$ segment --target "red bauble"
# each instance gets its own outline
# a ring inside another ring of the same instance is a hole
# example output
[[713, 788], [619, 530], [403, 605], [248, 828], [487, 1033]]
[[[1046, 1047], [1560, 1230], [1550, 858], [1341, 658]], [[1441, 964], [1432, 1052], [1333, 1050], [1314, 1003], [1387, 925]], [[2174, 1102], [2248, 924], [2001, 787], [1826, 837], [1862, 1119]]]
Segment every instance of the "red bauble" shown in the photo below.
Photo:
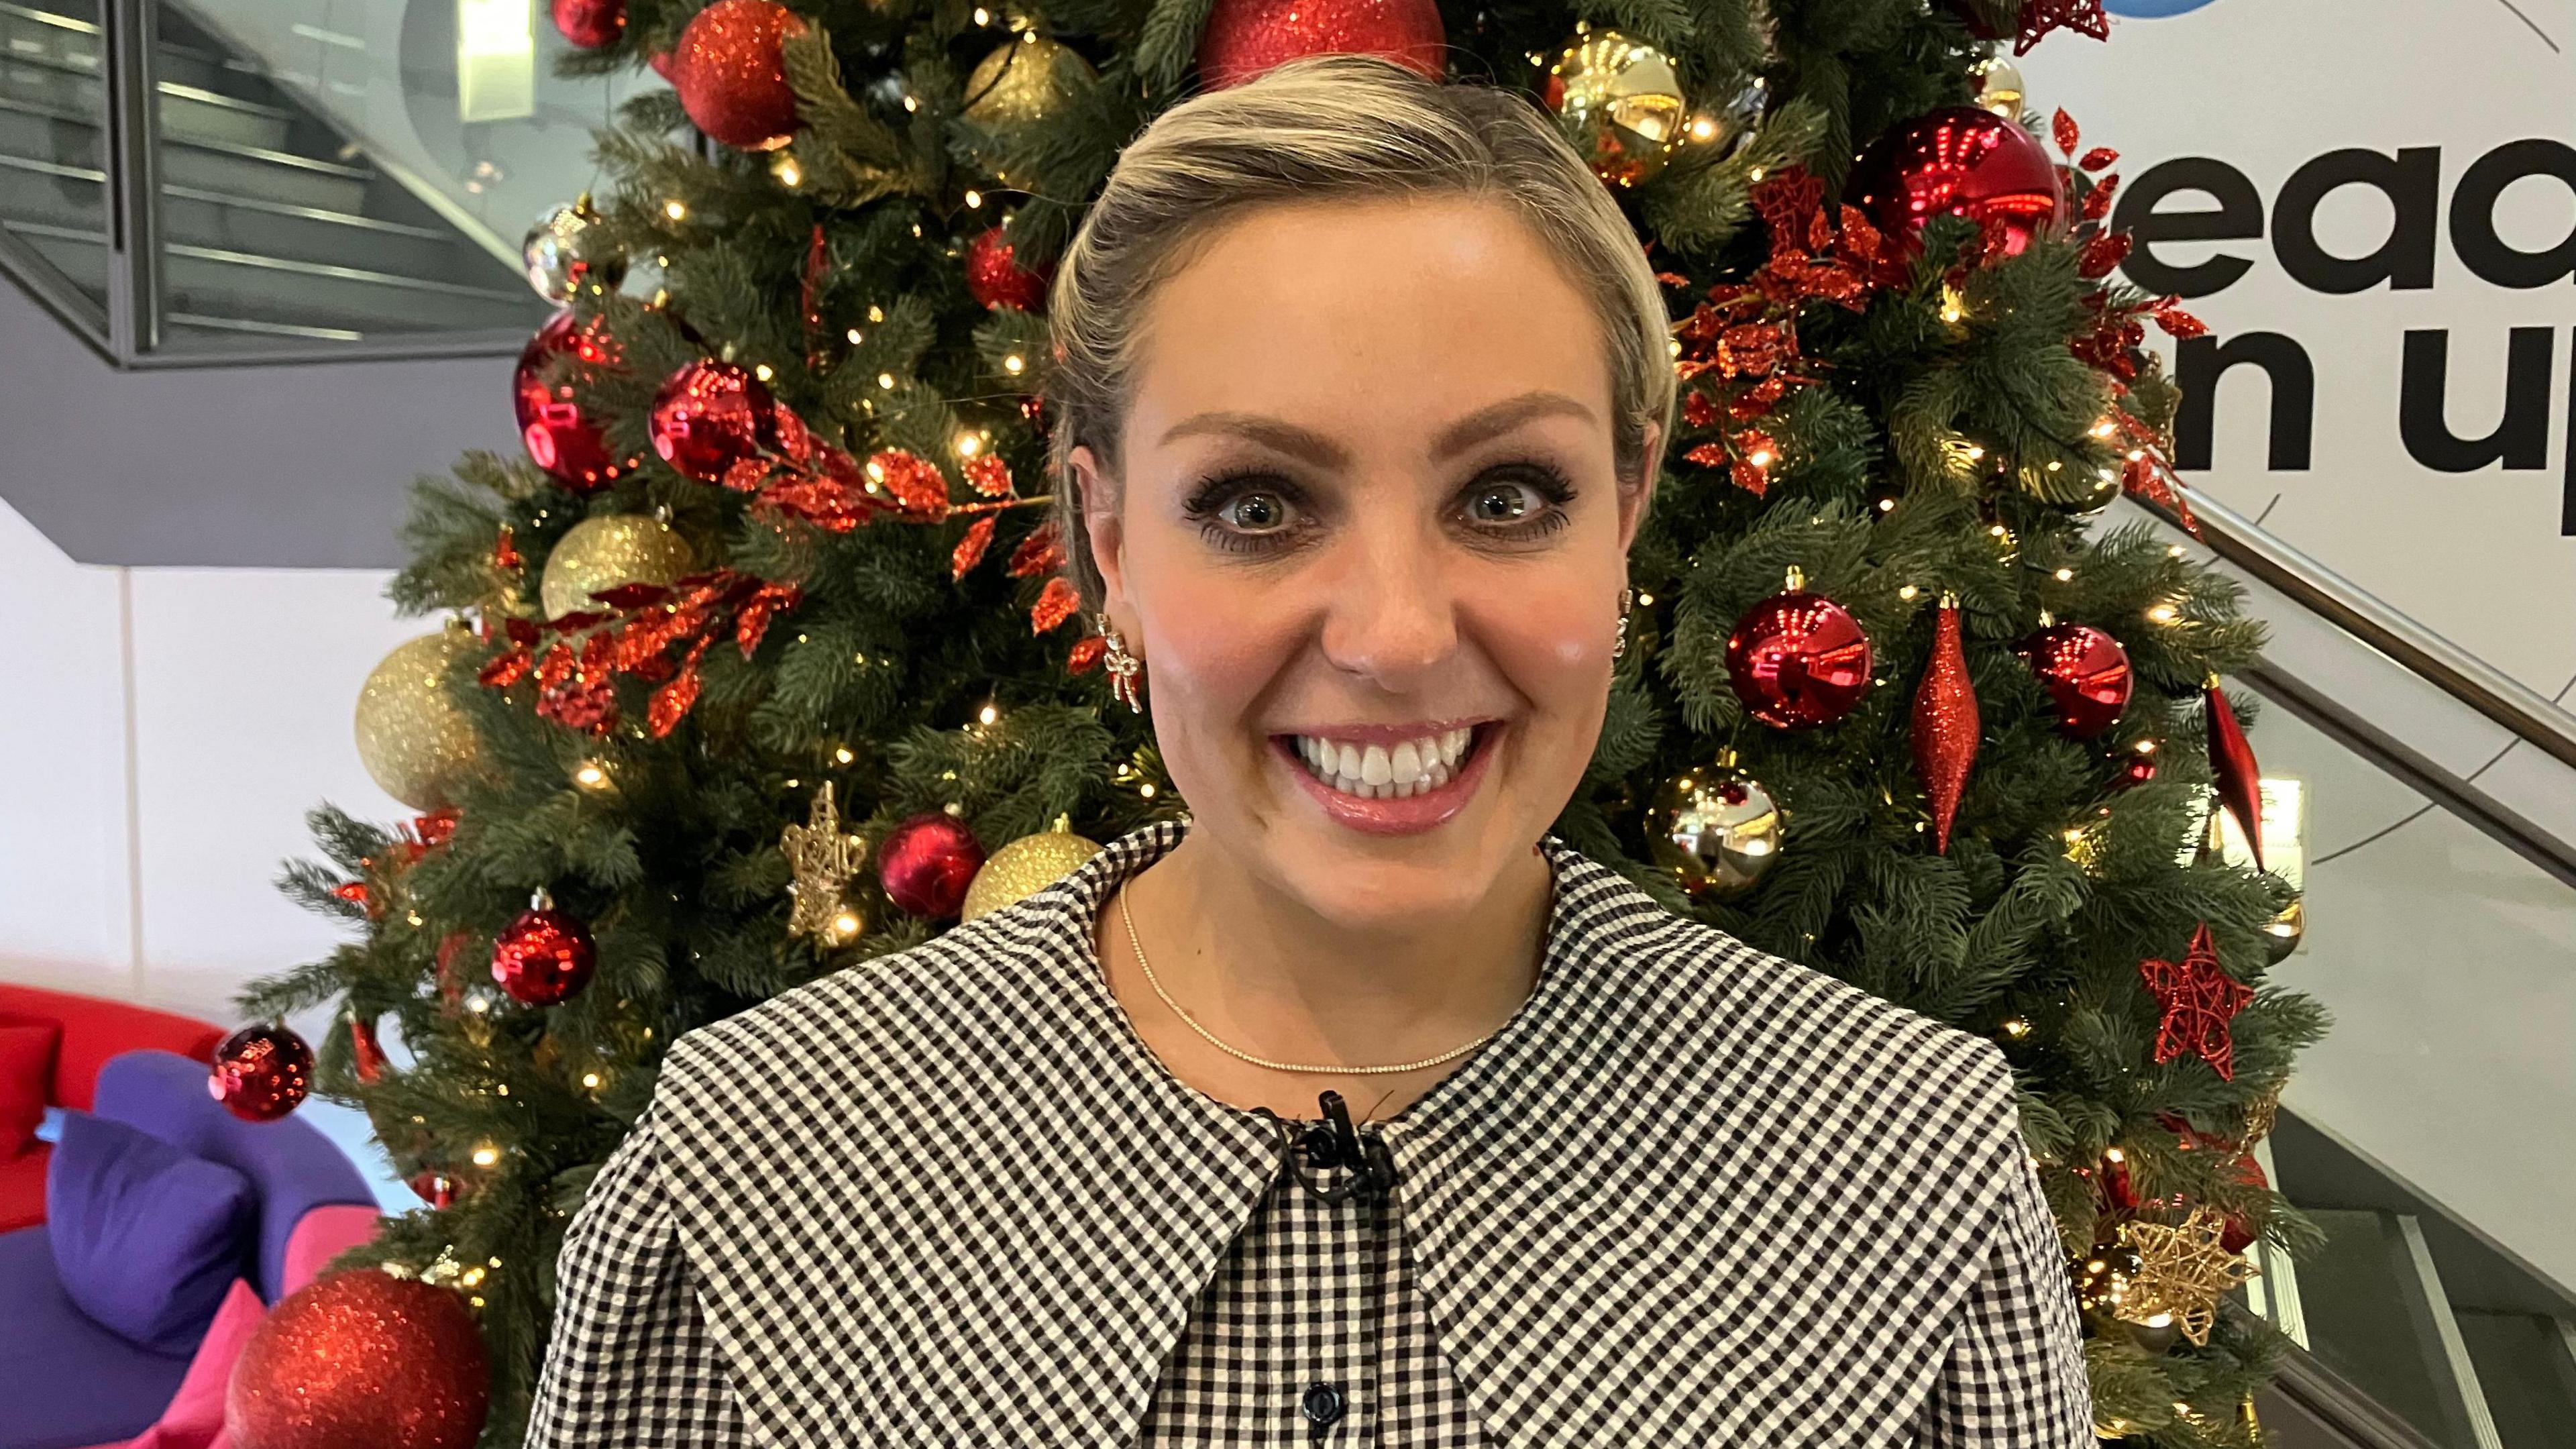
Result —
[[799, 126], [796, 95], [786, 76], [781, 46], [784, 39], [805, 32], [805, 22], [774, 0], [717, 0], [688, 21], [675, 47], [669, 77], [691, 121], [716, 141], [744, 150], [767, 151], [785, 144]]
[[567, 310], [550, 319], [523, 350], [514, 375], [514, 401], [523, 443], [533, 463], [574, 492], [587, 493], [606, 486], [635, 466], [636, 459], [614, 459], [595, 421], [585, 416], [570, 386], [547, 387], [540, 376], [548, 360], [565, 353], [592, 367], [614, 366], [618, 358], [614, 345], [597, 322], [584, 326]]
[[2098, 1175], [2104, 1198], [2113, 1210], [2133, 1213], [2139, 1205], [2130, 1168], [2124, 1155], [2114, 1148], [2101, 1162]]
[[2042, 143], [2016, 123], [1975, 107], [1941, 109], [1888, 130], [1865, 154], [1852, 175], [1851, 195], [1880, 229], [1908, 248], [1918, 246], [1924, 227], [1936, 216], [1957, 216], [2003, 228], [2006, 252], [2017, 255], [2042, 230], [2064, 228], [2069, 207], [2060, 173]]
[[1217, 0], [1203, 31], [1197, 62], [1202, 83], [1211, 91], [1243, 83], [1284, 62], [1304, 56], [1332, 53], [1361, 53], [1381, 56], [1435, 81], [1443, 79], [1446, 63], [1446, 34], [1435, 0]]
[[935, 919], [958, 914], [970, 884], [985, 859], [985, 852], [962, 821], [943, 812], [929, 812], [907, 819], [888, 835], [878, 848], [880, 881], [890, 900], [909, 913]]
[[2154, 753], [2142, 751], [2130, 755], [2123, 763], [2119, 777], [2112, 782], [2112, 790], [2123, 790], [2148, 783], [2156, 778], [2160, 767]]
[[551, 13], [555, 25], [569, 43], [579, 48], [594, 49], [610, 44], [621, 36], [627, 23], [624, 0], [552, 0]]
[[2124, 648], [2108, 633], [2086, 625], [2069, 623], [2046, 626], [2016, 646], [2058, 710], [2061, 731], [2077, 739], [2088, 739], [2100, 734], [2120, 718], [2132, 693], [2133, 673]]
[[365, 1268], [328, 1273], [271, 1308], [234, 1365], [225, 1400], [225, 1423], [231, 1442], [243, 1449], [470, 1449], [480, 1434], [488, 1409], [489, 1373], [485, 1344], [471, 1312], [455, 1291]]
[[491, 967], [494, 980], [516, 1001], [531, 1006], [552, 1006], [572, 997], [588, 983], [595, 967], [596, 948], [588, 928], [576, 917], [542, 901], [539, 905], [518, 915], [496, 938]]
[[2258, 870], [2264, 868], [2260, 810], [2260, 775], [2255, 756], [2214, 675], [2204, 687], [2209, 756], [2219, 800], [2241, 827]]
[[433, 1170], [425, 1169], [409, 1178], [407, 1184], [422, 1200], [433, 1208], [442, 1209], [452, 1206], [458, 1195], [458, 1186], [455, 1180], [446, 1174]]
[[386, 1066], [386, 1059], [379, 1042], [374, 1019], [353, 1016], [350, 1021], [354, 1075], [361, 1084], [372, 1085], [381, 1079]]
[[1977, 752], [1981, 733], [1981, 716], [1964, 657], [1956, 602], [1945, 597], [1937, 611], [1934, 646], [1913, 705], [1911, 745], [1918, 776], [1923, 781], [1929, 800], [1936, 851], [1945, 854], [1957, 808]]
[[[2227, 1252], [2242, 1253], [2260, 1236], [2251, 1218], [2243, 1214], [2229, 1214], [2224, 1221], [2221, 1242]], [[2257, 1158], [2249, 1152], [2238, 1156], [2231, 1165], [2239, 1181], [2257, 1192], [2268, 1191], [2270, 1186]]]
[[1013, 247], [999, 224], [978, 235], [971, 244], [965, 258], [965, 277], [970, 293], [988, 309], [1009, 306], [1030, 312], [1041, 311], [1045, 305], [1049, 283], [1054, 270], [1052, 264], [1036, 272], [1018, 266]]
[[281, 1025], [255, 1025], [235, 1031], [215, 1049], [208, 1081], [209, 1094], [236, 1116], [250, 1122], [272, 1122], [291, 1113], [307, 1096], [315, 1057], [298, 1034]]
[[1793, 587], [1759, 602], [1739, 620], [1727, 642], [1726, 659], [1731, 687], [1757, 719], [1780, 728], [1803, 728], [1833, 723], [1850, 713], [1870, 684], [1873, 657], [1869, 639], [1848, 611], [1831, 599]]
[[656, 453], [680, 473], [702, 483], [721, 483], [735, 464], [786, 449], [780, 410], [768, 388], [748, 370], [731, 363], [701, 360], [682, 365], [658, 390], [650, 411], [649, 432]]

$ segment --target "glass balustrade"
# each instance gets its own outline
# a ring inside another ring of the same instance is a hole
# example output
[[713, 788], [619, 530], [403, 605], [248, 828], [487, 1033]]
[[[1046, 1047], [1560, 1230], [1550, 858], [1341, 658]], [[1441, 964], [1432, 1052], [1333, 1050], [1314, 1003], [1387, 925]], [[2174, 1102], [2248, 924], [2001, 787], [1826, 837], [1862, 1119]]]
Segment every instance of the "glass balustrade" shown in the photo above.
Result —
[[45, 273], [95, 310], [92, 325], [103, 334], [108, 301], [110, 218], [104, 53], [97, 0], [0, 0], [0, 234], [9, 240], [5, 255], [22, 269]]

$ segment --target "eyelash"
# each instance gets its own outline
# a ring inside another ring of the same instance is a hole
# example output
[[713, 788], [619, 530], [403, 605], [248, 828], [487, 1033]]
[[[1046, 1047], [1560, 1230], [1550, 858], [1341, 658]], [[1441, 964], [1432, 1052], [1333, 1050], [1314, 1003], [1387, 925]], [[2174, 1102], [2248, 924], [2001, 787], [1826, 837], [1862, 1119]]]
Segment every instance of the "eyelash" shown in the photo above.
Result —
[[[1231, 530], [1219, 521], [1218, 514], [1239, 496], [1257, 490], [1272, 493], [1293, 507], [1300, 505], [1302, 489], [1275, 474], [1260, 470], [1244, 470], [1212, 476], [1195, 486], [1184, 505], [1185, 516], [1199, 521], [1203, 535], [1225, 551], [1248, 554], [1273, 552], [1293, 544], [1295, 528], [1251, 535]], [[1499, 464], [1486, 470], [1465, 492], [1471, 495], [1497, 477], [1529, 487], [1545, 501], [1545, 510], [1508, 526], [1478, 529], [1479, 534], [1508, 544], [1533, 541], [1559, 529], [1569, 521], [1565, 506], [1577, 493], [1572, 482], [1558, 466], [1540, 459]]]

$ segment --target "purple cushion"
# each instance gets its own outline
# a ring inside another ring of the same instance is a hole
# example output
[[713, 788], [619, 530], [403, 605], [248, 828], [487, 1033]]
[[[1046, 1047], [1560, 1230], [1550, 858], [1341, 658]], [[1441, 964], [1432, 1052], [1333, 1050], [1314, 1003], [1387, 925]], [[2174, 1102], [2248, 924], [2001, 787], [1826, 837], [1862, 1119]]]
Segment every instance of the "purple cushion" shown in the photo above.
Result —
[[143, 1432], [159, 1417], [186, 1375], [190, 1357], [147, 1352], [101, 1326], [76, 1307], [60, 1286], [43, 1225], [0, 1234], [0, 1363], [0, 1445], [10, 1449], [71, 1449], [128, 1439]]
[[48, 1234], [63, 1290], [88, 1316], [142, 1348], [164, 1354], [187, 1354], [197, 1346], [233, 1282], [246, 1271], [255, 1200], [248, 1180], [229, 1167], [198, 1158], [131, 1126], [83, 1113], [70, 1113], [53, 1154], [47, 1181]]

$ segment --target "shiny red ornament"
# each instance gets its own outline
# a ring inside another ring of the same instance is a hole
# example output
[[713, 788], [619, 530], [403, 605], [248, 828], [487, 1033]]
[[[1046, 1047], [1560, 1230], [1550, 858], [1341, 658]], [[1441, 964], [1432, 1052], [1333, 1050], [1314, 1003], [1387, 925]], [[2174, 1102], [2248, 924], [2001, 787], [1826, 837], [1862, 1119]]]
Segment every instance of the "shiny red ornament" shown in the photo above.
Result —
[[1052, 264], [1035, 271], [1020, 267], [1002, 226], [996, 225], [975, 236], [965, 256], [965, 276], [968, 289], [978, 302], [990, 309], [1008, 306], [1027, 312], [1043, 310], [1054, 269]]
[[2133, 1213], [2139, 1205], [2130, 1168], [2124, 1155], [2114, 1150], [2102, 1159], [2096, 1176], [2105, 1200], [2113, 1210]]
[[552, 1006], [570, 998], [588, 984], [595, 968], [596, 948], [588, 928], [575, 916], [554, 907], [541, 894], [540, 903], [516, 917], [497, 937], [491, 964], [492, 977], [512, 999], [529, 1006]]
[[2148, 783], [2155, 779], [2159, 771], [2159, 764], [2153, 752], [2142, 752], [2131, 753], [2123, 763], [2119, 776], [2112, 784], [2113, 790], [2123, 790]]
[[960, 819], [936, 810], [915, 816], [895, 827], [878, 848], [880, 881], [888, 897], [899, 907], [915, 915], [935, 919], [956, 915], [962, 908], [969, 885], [985, 859], [984, 849]]
[[244, 1027], [224, 1039], [213, 1055], [208, 1082], [209, 1094], [235, 1116], [249, 1122], [271, 1122], [287, 1116], [307, 1098], [314, 1061], [312, 1050], [298, 1034], [278, 1023]]
[[1446, 69], [1446, 35], [1436, 0], [1217, 0], [1203, 31], [1197, 62], [1202, 83], [1211, 91], [1243, 83], [1284, 62], [1304, 56], [1332, 53], [1361, 53], [1381, 56], [1437, 82]]
[[2255, 756], [2215, 675], [2205, 684], [2204, 695], [2208, 753], [2220, 804], [2235, 818], [2246, 839], [2257, 869], [2264, 869], [2260, 808], [2260, 775]]
[[2072, 738], [2085, 739], [2096, 737], [2120, 719], [2133, 689], [2133, 672], [2124, 648], [2108, 633], [2083, 624], [2067, 623], [2044, 626], [2016, 647], [2058, 710], [2060, 729]]
[[1946, 854], [1955, 815], [1978, 750], [1982, 723], [1963, 650], [1956, 600], [1945, 596], [1936, 613], [1934, 645], [1913, 704], [1911, 743], [1916, 770], [1925, 787], [1930, 806], [1936, 852]]
[[225, 1398], [225, 1430], [238, 1449], [470, 1449], [480, 1435], [488, 1409], [489, 1367], [482, 1335], [467, 1305], [455, 1290], [394, 1276], [374, 1267], [328, 1273], [271, 1308], [236, 1362]]
[[433, 1208], [444, 1209], [453, 1205], [458, 1195], [457, 1182], [448, 1175], [432, 1170], [423, 1170], [408, 1179], [407, 1184], [416, 1195]]
[[741, 150], [767, 151], [785, 144], [799, 126], [797, 99], [784, 69], [782, 42], [805, 32], [805, 21], [772, 0], [717, 0], [688, 21], [673, 51], [670, 80], [692, 122], [713, 139]]
[[584, 326], [568, 310], [556, 314], [535, 335], [520, 356], [513, 382], [514, 403], [522, 440], [530, 459], [550, 476], [577, 493], [588, 493], [607, 486], [635, 466], [636, 460], [614, 458], [596, 422], [585, 415], [569, 384], [549, 388], [541, 377], [547, 362], [567, 354], [592, 367], [611, 366], [618, 359], [614, 347], [597, 323]]
[[[732, 363], [700, 359], [683, 365], [658, 390], [649, 413], [649, 434], [656, 454], [681, 474], [703, 483], [722, 483], [735, 464], [787, 450], [788, 440], [782, 421], [784, 414], [768, 388], [750, 371]], [[794, 425], [797, 436], [802, 437], [801, 423]]]
[[1779, 728], [1804, 728], [1834, 723], [1850, 713], [1870, 684], [1874, 659], [1868, 638], [1850, 612], [1831, 599], [1805, 591], [1793, 580], [1791, 587], [1758, 603], [1739, 620], [1727, 641], [1726, 657], [1730, 686], [1756, 718]]
[[[2223, 1225], [2221, 1244], [2230, 1253], [2242, 1253], [2260, 1236], [2250, 1216], [2240, 1213], [2226, 1215]], [[2238, 1156], [2230, 1166], [2241, 1183], [2256, 1192], [2269, 1192], [2270, 1185], [2258, 1159], [2249, 1152]]]
[[1865, 154], [1853, 173], [1849, 196], [1885, 234], [1909, 251], [1919, 246], [1924, 227], [1936, 216], [1955, 216], [2002, 229], [2004, 252], [2017, 255], [2042, 231], [2064, 228], [2069, 214], [2063, 179], [2043, 144], [2018, 124], [1973, 106], [1941, 109], [1890, 129]]
[[554, 24], [569, 43], [577, 48], [594, 49], [611, 44], [622, 35], [627, 23], [624, 0], [552, 0], [551, 13]]
[[382, 1078], [387, 1062], [377, 1035], [374, 1019], [353, 1016], [350, 1021], [354, 1074], [361, 1084], [372, 1085]]
[[2140, 962], [2141, 976], [2161, 1008], [2153, 1059], [2161, 1065], [2188, 1053], [2204, 1060], [2222, 1079], [2233, 1080], [2231, 1020], [2254, 998], [2254, 989], [2229, 977], [2219, 963], [2207, 924], [2197, 926], [2183, 962], [2150, 959]]

